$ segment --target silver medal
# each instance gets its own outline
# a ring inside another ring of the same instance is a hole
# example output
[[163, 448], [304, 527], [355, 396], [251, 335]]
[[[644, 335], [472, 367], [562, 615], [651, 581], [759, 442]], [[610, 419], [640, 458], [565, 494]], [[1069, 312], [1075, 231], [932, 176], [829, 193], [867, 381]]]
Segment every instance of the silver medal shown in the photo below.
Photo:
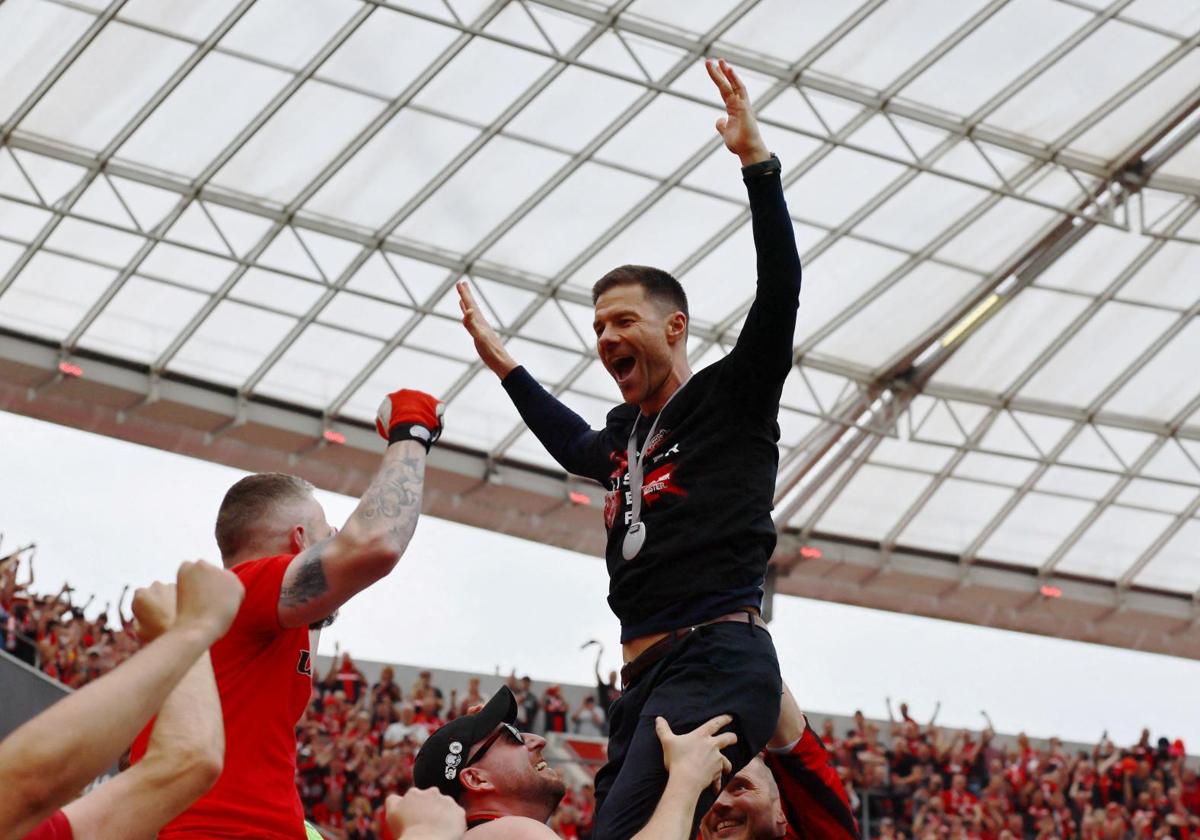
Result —
[[634, 559], [638, 554], [645, 543], [647, 531], [644, 523], [639, 521], [633, 523], [628, 530], [623, 540], [622, 547], [622, 556], [627, 561]]
[[636, 437], [637, 425], [640, 415], [635, 419], [631, 429], [626, 451], [627, 459], [631, 523], [622, 541], [622, 557], [627, 561], [634, 559], [644, 546], [648, 531], [641, 519], [642, 492], [644, 471], [644, 459], [648, 450], [654, 441], [654, 435], [660, 419], [673, 398], [680, 392], [687, 383], [686, 379], [668, 399], [651, 424], [641, 451], [636, 448]]

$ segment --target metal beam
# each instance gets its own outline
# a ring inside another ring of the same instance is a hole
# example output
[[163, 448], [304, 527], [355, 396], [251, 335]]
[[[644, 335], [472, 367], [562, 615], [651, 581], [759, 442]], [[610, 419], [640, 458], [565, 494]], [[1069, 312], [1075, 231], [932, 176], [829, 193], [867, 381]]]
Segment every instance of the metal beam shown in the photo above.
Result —
[[[918, 553], [900, 549], [885, 552], [876, 545], [843, 540], [817, 533], [807, 537], [787, 533], [782, 539], [785, 546], [774, 563], [776, 592], [953, 621], [1190, 658], [1200, 658], [1200, 622], [1191, 623], [1198, 613], [1189, 595], [1132, 590], [1122, 595], [1111, 585], [1058, 575], [1042, 580], [1028, 569], [981, 564], [963, 570], [952, 556]], [[1056, 598], [1041, 594], [1044, 584], [1061, 592]], [[817, 559], [804, 559], [797, 554], [802, 545]]]
[[[302, 474], [323, 488], [356, 496], [366, 486], [382, 445], [366, 423], [337, 422], [335, 428], [346, 435], [346, 445], [314, 445], [324, 427], [321, 416], [311, 410], [253, 397], [243, 400], [244, 423], [218, 436], [205, 435], [235, 418], [240, 400], [228, 389], [168, 375], [155, 382], [148, 368], [83, 352], [72, 357], [85, 373], [42, 388], [30, 399], [25, 382], [39, 380], [58, 363], [57, 346], [4, 334], [0, 339], [0, 409], [251, 470], [280, 470]], [[1118, 603], [1114, 586], [1053, 575], [1046, 581], [1064, 590], [1061, 599], [1040, 601], [1036, 610], [1018, 608], [1036, 598], [1040, 582], [1030, 570], [988, 565], [974, 567], [950, 597], [940, 597], [962, 574], [953, 557], [896, 550], [886, 554], [875, 547], [788, 531], [782, 534], [775, 575], [779, 592], [1138, 649], [1200, 659], [1200, 624], [1190, 624], [1195, 613], [1190, 596], [1132, 589], [1124, 600], [1125, 610], [1098, 624], [1096, 619]], [[602, 495], [596, 485], [514, 462], [490, 463], [483, 452], [441, 444], [432, 452], [428, 474], [425, 513], [597, 555], [602, 552], [602, 529], [596, 526]], [[796, 553], [803, 543], [822, 552], [821, 560], [799, 560]], [[567, 499], [569, 491], [584, 492], [591, 504], [577, 506]], [[156, 386], [158, 399], [132, 408]]]

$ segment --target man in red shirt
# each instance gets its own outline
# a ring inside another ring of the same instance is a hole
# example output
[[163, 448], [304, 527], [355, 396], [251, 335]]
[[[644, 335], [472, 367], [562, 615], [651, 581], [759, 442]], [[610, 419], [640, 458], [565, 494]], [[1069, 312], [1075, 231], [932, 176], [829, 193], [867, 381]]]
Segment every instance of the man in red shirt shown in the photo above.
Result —
[[728, 783], [699, 825], [701, 840], [857, 840], [860, 835], [844, 786], [831, 763], [829, 754], [785, 684], [779, 721], [764, 756], [756, 757]]
[[952, 777], [951, 788], [941, 793], [946, 814], [963, 814], [969, 811], [977, 802], [977, 797], [967, 789], [967, 779], [964, 773], [957, 773]]
[[[295, 782], [296, 750], [295, 726], [307, 706], [312, 688], [312, 646], [309, 634], [355, 594], [390, 573], [408, 545], [420, 514], [426, 454], [441, 432], [441, 406], [435, 398], [417, 391], [402, 390], [387, 396], [378, 414], [377, 429], [389, 442], [381, 466], [341, 532], [330, 526], [307, 481], [286, 474], [259, 474], [242, 479], [229, 489], [217, 514], [216, 537], [224, 565], [238, 576], [246, 590], [246, 598], [230, 631], [212, 649], [211, 654], [224, 717], [226, 736], [225, 769], [214, 788], [160, 832], [162, 838], [264, 838], [268, 840], [298, 840], [306, 835], [303, 812]], [[141, 755], [141, 738], [133, 751], [135, 760]]]

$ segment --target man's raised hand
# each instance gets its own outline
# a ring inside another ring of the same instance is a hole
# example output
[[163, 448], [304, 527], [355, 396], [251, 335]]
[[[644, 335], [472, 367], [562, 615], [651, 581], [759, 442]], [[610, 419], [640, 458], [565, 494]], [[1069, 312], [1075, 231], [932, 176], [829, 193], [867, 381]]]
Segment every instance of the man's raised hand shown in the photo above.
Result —
[[134, 594], [131, 606], [135, 622], [135, 631], [143, 643], [149, 643], [171, 627], [175, 623], [176, 603], [176, 585], [156, 581], [147, 587], [137, 589]]
[[482, 362], [502, 380], [518, 365], [507, 351], [500, 337], [488, 321], [474, 298], [467, 281], [463, 279], [456, 282], [456, 289], [459, 295], [460, 308], [463, 314], [463, 323], [474, 342], [476, 350]]
[[388, 795], [385, 805], [387, 824], [393, 836], [407, 840], [456, 840], [466, 832], [465, 812], [454, 800], [433, 789], [422, 789], [412, 788], [404, 796]]
[[731, 773], [732, 763], [719, 751], [737, 742], [737, 736], [732, 732], [719, 733], [721, 729], [733, 721], [730, 715], [719, 715], [688, 733], [676, 736], [664, 718], [658, 717], [655, 721], [655, 729], [663, 748], [664, 764], [672, 779], [685, 776], [697, 793], [710, 785], [720, 792], [723, 775]]
[[182, 564], [178, 571], [176, 589], [176, 612], [175, 627], [195, 627], [215, 641], [223, 636], [235, 618], [244, 596], [244, 587], [236, 575], [231, 572], [202, 561], [189, 561]]
[[444, 404], [435, 397], [417, 390], [403, 389], [386, 395], [378, 410], [376, 420], [376, 431], [391, 444], [412, 440], [418, 442], [428, 451], [441, 435], [443, 428]]
[[726, 116], [717, 120], [716, 129], [723, 139], [727, 148], [739, 157], [743, 167], [770, 159], [770, 153], [762, 140], [746, 87], [730, 65], [723, 59], [716, 61], [710, 59], [705, 62], [706, 70], [720, 92], [726, 109]]

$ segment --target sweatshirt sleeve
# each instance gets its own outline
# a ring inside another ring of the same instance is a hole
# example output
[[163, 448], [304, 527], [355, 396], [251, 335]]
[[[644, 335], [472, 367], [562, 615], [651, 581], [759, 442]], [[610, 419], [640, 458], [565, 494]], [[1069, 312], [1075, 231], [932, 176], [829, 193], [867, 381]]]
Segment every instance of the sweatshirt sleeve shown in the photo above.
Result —
[[768, 389], [778, 389], [792, 367], [793, 343], [801, 284], [801, 265], [792, 224], [785, 200], [778, 160], [773, 158], [768, 161], [743, 168], [743, 177], [748, 193], [756, 254], [757, 276], [756, 294], [734, 349], [730, 354], [749, 377]]
[[609, 458], [611, 444], [605, 432], [593, 430], [587, 422], [542, 387], [523, 366], [518, 366], [505, 377], [502, 384], [523, 420], [553, 458], [568, 472], [604, 483], [611, 469]]
[[845, 788], [831, 763], [829, 754], [814, 731], [808, 726], [801, 738], [786, 752], [768, 751], [766, 761], [776, 780], [786, 815], [791, 826], [798, 836], [807, 840], [859, 840], [860, 834]]

